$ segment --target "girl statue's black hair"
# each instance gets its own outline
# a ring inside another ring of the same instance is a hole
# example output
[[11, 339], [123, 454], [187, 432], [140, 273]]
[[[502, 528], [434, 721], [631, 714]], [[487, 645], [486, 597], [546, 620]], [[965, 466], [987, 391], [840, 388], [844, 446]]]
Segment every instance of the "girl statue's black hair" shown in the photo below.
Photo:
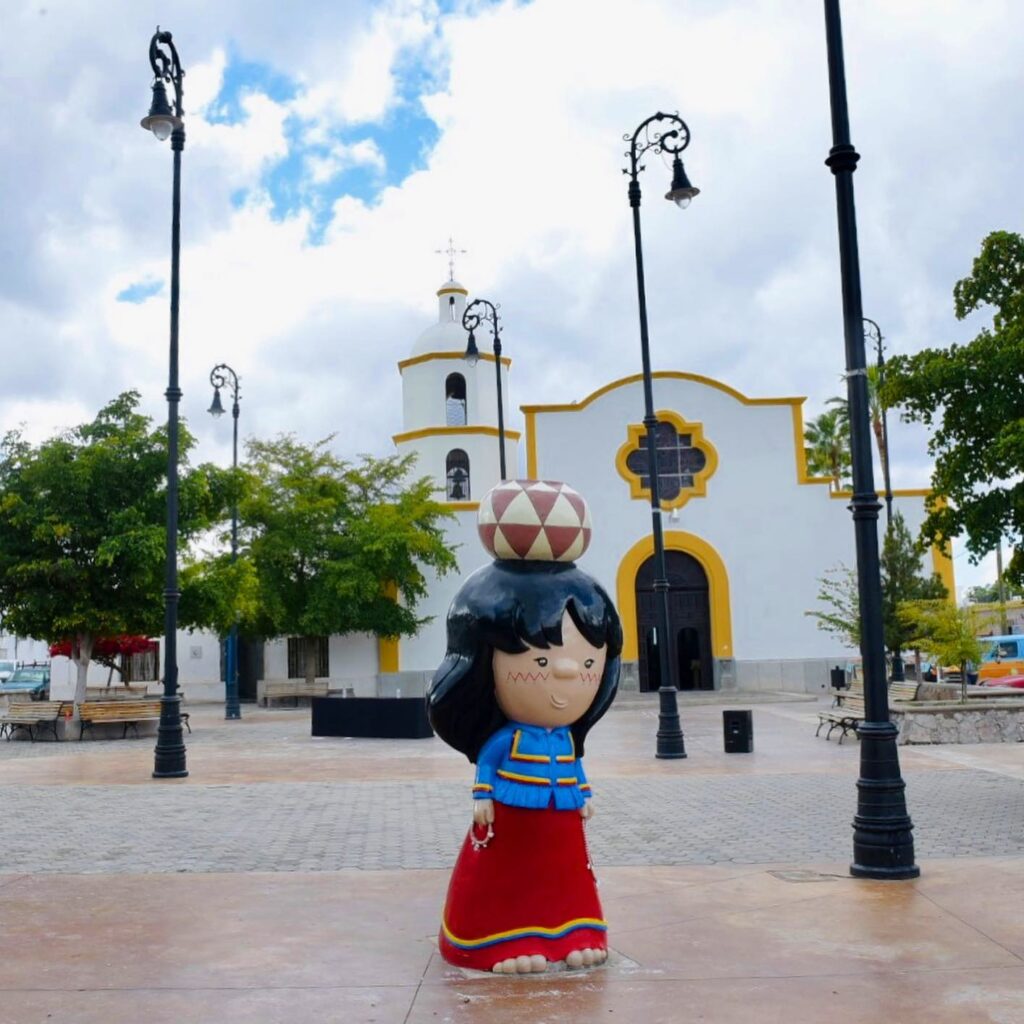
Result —
[[523, 653], [529, 646], [544, 648], [561, 644], [562, 619], [567, 610], [586, 640], [597, 647], [606, 646], [606, 664], [595, 698], [585, 714], [570, 727], [578, 756], [583, 756], [586, 733], [605, 714], [615, 695], [619, 678], [622, 631], [617, 613], [605, 589], [573, 563], [499, 560], [474, 572], [460, 588], [447, 614], [448, 647], [446, 657], [434, 676], [426, 695], [429, 718], [434, 729], [443, 740], [475, 763], [482, 744], [508, 720], [496, 701], [492, 664], [495, 649], [508, 653]]

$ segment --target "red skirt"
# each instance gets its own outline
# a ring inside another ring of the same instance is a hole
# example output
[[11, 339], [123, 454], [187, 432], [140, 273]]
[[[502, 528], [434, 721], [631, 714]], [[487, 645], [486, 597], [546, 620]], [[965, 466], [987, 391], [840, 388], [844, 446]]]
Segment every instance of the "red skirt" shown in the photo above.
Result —
[[[606, 928], [587, 851], [583, 821], [577, 810], [527, 809], [495, 803], [494, 835], [485, 848], [474, 849], [469, 834], [464, 842], [449, 885], [439, 938], [440, 953], [450, 964], [489, 971], [495, 963], [514, 956], [541, 954], [551, 962], [563, 960], [575, 949], [607, 949]], [[477, 839], [483, 839], [481, 828], [476, 828]]]

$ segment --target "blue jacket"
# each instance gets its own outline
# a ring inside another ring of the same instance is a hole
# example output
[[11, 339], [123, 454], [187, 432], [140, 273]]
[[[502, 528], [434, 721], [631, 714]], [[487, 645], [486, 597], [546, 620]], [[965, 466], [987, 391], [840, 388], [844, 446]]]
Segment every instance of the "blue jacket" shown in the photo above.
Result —
[[553, 802], [555, 808], [563, 810], [580, 808], [591, 795], [581, 761], [576, 756], [574, 741], [568, 727], [560, 727], [549, 730], [543, 727], [513, 722], [509, 722], [488, 739], [478, 755], [474, 799], [490, 798], [507, 805], [528, 808], [546, 808]]

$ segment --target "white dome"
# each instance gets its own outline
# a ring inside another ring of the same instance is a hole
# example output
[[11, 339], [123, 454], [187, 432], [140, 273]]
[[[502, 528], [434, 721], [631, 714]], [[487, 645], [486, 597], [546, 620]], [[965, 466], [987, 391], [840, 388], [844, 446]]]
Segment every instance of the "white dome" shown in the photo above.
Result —
[[438, 311], [438, 321], [422, 332], [412, 347], [411, 355], [416, 356], [436, 352], [464, 352], [468, 341], [468, 335], [462, 324], [462, 316], [466, 307], [467, 291], [463, 285], [454, 280], [448, 280], [437, 292], [439, 302]]

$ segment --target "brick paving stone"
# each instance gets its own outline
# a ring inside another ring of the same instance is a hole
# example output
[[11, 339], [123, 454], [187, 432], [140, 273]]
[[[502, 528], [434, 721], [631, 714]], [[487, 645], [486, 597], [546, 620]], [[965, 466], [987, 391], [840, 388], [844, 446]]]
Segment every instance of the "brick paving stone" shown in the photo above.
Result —
[[[131, 873], [158, 871], [327, 871], [345, 868], [434, 868], [450, 866], [468, 823], [466, 787], [459, 783], [417, 780], [406, 782], [267, 783], [235, 786], [3, 786], [4, 825], [0, 837], [2, 872]], [[600, 784], [600, 810], [587, 832], [596, 864], [609, 866], [779, 862], [843, 859], [849, 855], [855, 792], [852, 780], [840, 775], [798, 775], [609, 779]], [[1024, 853], [1024, 781], [976, 770], [906, 772], [918, 857], [1004, 856]]]
[[[470, 768], [437, 741], [312, 740], [307, 712], [249, 712], [245, 723], [223, 723], [215, 708], [193, 710], [194, 735], [187, 738], [189, 750], [206, 769], [245, 764], [248, 775], [239, 782], [203, 784], [201, 768], [186, 783], [155, 783], [147, 779], [153, 741], [0, 742], [0, 883], [16, 873], [271, 872], [450, 867], [468, 826]], [[598, 866], [782, 863], [847, 860], [852, 850], [851, 822], [856, 808], [857, 745], [813, 740], [816, 704], [777, 704], [755, 711], [756, 759], [724, 755], [721, 749], [721, 705], [685, 709], [689, 762], [655, 763], [651, 755], [657, 711], [639, 701], [608, 717], [588, 744], [588, 768], [597, 796], [597, 815], [587, 830]], [[987, 769], [981, 748], [944, 748], [950, 755], [901, 753], [918, 858], [1017, 856], [1024, 851], [1024, 747], [1006, 747]], [[118, 784], [113, 765], [133, 773], [132, 784]], [[971, 764], [955, 761], [963, 751], [973, 751]]]

